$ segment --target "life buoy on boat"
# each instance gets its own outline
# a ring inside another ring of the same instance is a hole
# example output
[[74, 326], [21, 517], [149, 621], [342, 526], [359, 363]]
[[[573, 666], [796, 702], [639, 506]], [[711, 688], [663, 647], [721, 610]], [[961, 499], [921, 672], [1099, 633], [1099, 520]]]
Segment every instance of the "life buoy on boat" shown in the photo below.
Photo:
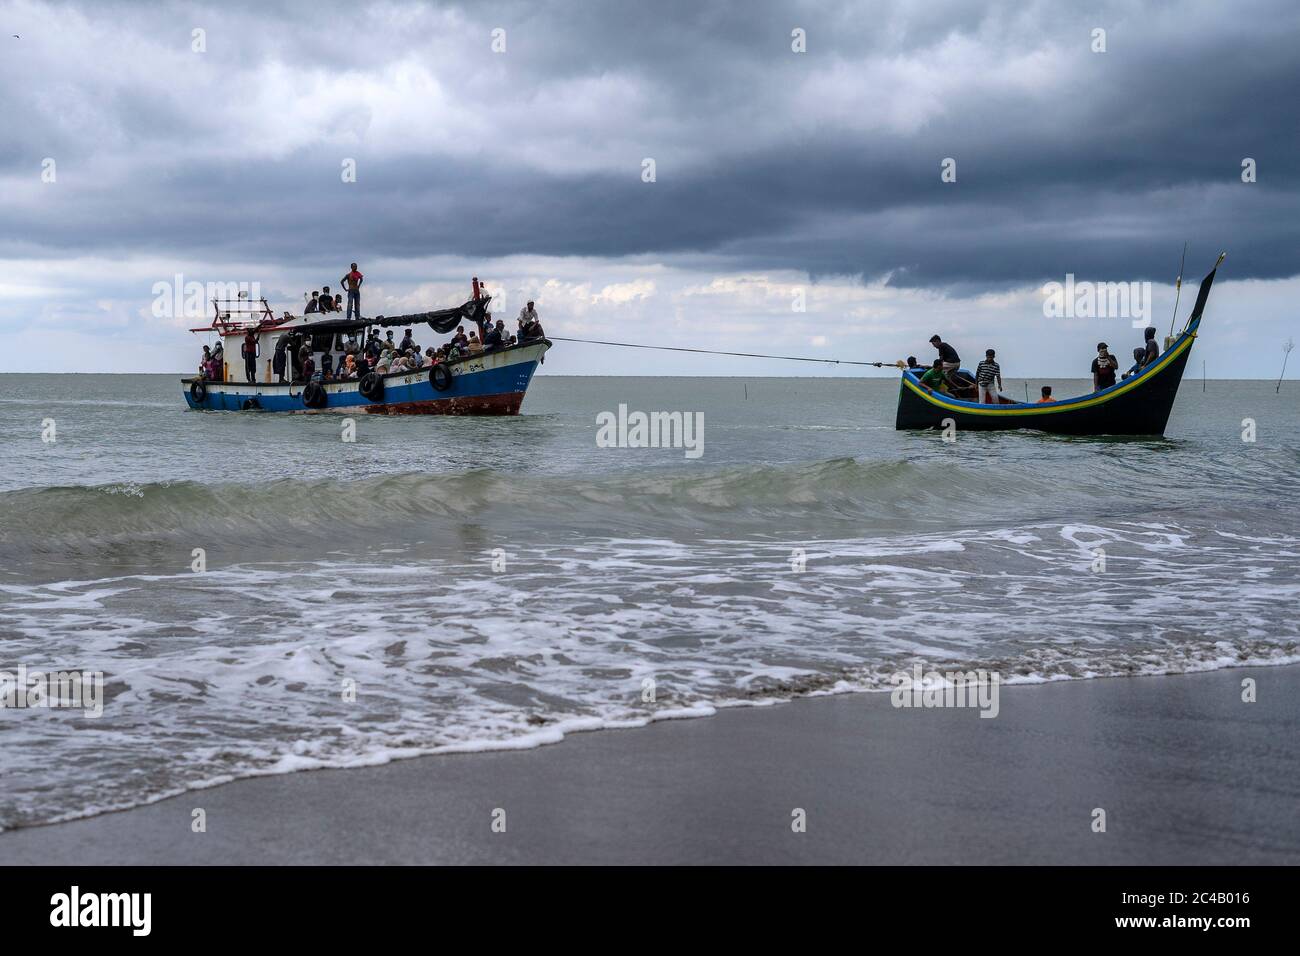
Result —
[[453, 377], [447, 366], [443, 364], [435, 364], [430, 371], [430, 382], [434, 389], [440, 391], [445, 391], [450, 388], [453, 383]]
[[362, 377], [359, 383], [359, 391], [362, 396], [371, 401], [379, 401], [384, 395], [384, 384], [383, 377], [372, 370]]
[[245, 411], [256, 410], [260, 410], [261, 406], [259, 400], [255, 397], [248, 397], [241, 404], [241, 409]]
[[201, 381], [195, 381], [190, 385], [189, 394], [195, 403], [200, 404], [205, 403], [208, 393], [207, 385]]
[[325, 406], [327, 402], [327, 395], [321, 384], [314, 382], [309, 382], [304, 388], [301, 395], [302, 401], [305, 406], [309, 408], [320, 408]]

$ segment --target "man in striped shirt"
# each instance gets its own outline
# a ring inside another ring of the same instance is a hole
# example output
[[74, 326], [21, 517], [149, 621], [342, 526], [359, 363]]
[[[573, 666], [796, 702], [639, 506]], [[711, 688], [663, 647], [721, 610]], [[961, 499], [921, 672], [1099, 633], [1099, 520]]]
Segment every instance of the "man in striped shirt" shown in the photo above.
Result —
[[[978, 365], [976, 373], [976, 380], [979, 390], [979, 403], [1000, 404], [998, 393], [1003, 387], [998, 363], [995, 360], [995, 350], [987, 349], [985, 360]], [[996, 391], [993, 385], [996, 381]]]

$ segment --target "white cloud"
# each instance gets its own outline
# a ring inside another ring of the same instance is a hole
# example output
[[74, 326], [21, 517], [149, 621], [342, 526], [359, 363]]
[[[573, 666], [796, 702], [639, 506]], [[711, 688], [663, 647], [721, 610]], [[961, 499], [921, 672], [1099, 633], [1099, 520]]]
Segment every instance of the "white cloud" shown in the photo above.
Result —
[[[1141, 338], [1125, 319], [1050, 320], [1043, 317], [1041, 293], [1035, 287], [997, 295], [943, 296], [925, 290], [893, 288], [848, 275], [814, 281], [794, 271], [707, 273], [689, 266], [571, 258], [519, 257], [476, 263], [450, 257], [363, 262], [365, 314], [402, 314], [455, 305], [469, 297], [471, 274], [482, 277], [495, 297], [494, 313], [512, 325], [515, 311], [528, 298], [536, 300], [544, 325], [552, 335], [698, 348], [890, 362], [909, 355], [928, 358], [928, 335], [938, 330], [968, 357], [994, 346], [1007, 375], [1083, 376], [1098, 336], [1117, 342]], [[152, 282], [172, 279], [172, 264], [153, 259], [82, 258], [68, 264], [44, 263], [29, 267], [25, 281], [56, 292], [54, 304], [0, 297], [0, 371], [186, 371], [204, 339], [185, 330], [204, 321], [157, 319], [149, 312]], [[1221, 282], [1215, 287], [1201, 341], [1214, 377], [1275, 375], [1282, 341], [1295, 331], [1289, 305], [1300, 293], [1300, 279], [1271, 282]], [[547, 373], [596, 374], [863, 374], [861, 369], [787, 365], [781, 362], [661, 353], [647, 365], [646, 352], [563, 343], [547, 358]], [[306, 272], [232, 262], [189, 273], [190, 262], [176, 267], [195, 282], [242, 275], [260, 283], [276, 311], [300, 309], [299, 289], [319, 288], [322, 275], [333, 283], [343, 267]], [[1173, 287], [1156, 286], [1155, 312], [1167, 316], [1173, 304]], [[797, 287], [807, 291], [807, 312], [792, 312], [788, 292]], [[15, 275], [31, 264], [0, 260], [0, 274]], [[1222, 348], [1229, 344], [1251, 359], [1229, 361]], [[1184, 294], [1179, 317], [1191, 307]]]

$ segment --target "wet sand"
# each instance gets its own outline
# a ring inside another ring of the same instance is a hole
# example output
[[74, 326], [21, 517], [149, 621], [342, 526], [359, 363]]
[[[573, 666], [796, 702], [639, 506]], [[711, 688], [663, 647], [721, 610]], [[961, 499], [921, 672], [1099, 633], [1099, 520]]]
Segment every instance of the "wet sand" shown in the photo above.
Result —
[[[123, 812], [0, 834], [0, 864], [357, 864], [572, 863], [1293, 864], [1300, 863], [1300, 665], [1163, 677], [1123, 678], [1002, 687], [999, 716], [985, 720], [972, 710], [895, 709], [886, 694], [857, 694], [722, 711], [713, 718], [662, 722], [643, 728], [572, 735], [560, 744], [532, 750], [417, 758], [369, 768], [307, 772], [238, 781]], [[1256, 680], [1258, 703], [1241, 702], [1243, 679]], [[206, 810], [207, 832], [191, 832], [192, 809]], [[1092, 832], [1095, 807], [1106, 812], [1106, 833]], [[806, 833], [791, 830], [796, 808], [806, 812]], [[496, 810], [504, 810], [505, 833], [492, 830]]]

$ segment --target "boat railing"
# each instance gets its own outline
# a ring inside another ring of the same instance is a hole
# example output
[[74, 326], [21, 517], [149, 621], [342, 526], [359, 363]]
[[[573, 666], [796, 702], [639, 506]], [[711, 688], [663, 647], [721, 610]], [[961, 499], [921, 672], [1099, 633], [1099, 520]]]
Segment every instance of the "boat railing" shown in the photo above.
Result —
[[215, 298], [211, 300], [214, 310], [213, 328], [223, 335], [229, 335], [257, 329], [283, 321], [276, 319], [270, 305], [264, 297], [257, 300], [242, 297], [235, 299], [223, 299]]

